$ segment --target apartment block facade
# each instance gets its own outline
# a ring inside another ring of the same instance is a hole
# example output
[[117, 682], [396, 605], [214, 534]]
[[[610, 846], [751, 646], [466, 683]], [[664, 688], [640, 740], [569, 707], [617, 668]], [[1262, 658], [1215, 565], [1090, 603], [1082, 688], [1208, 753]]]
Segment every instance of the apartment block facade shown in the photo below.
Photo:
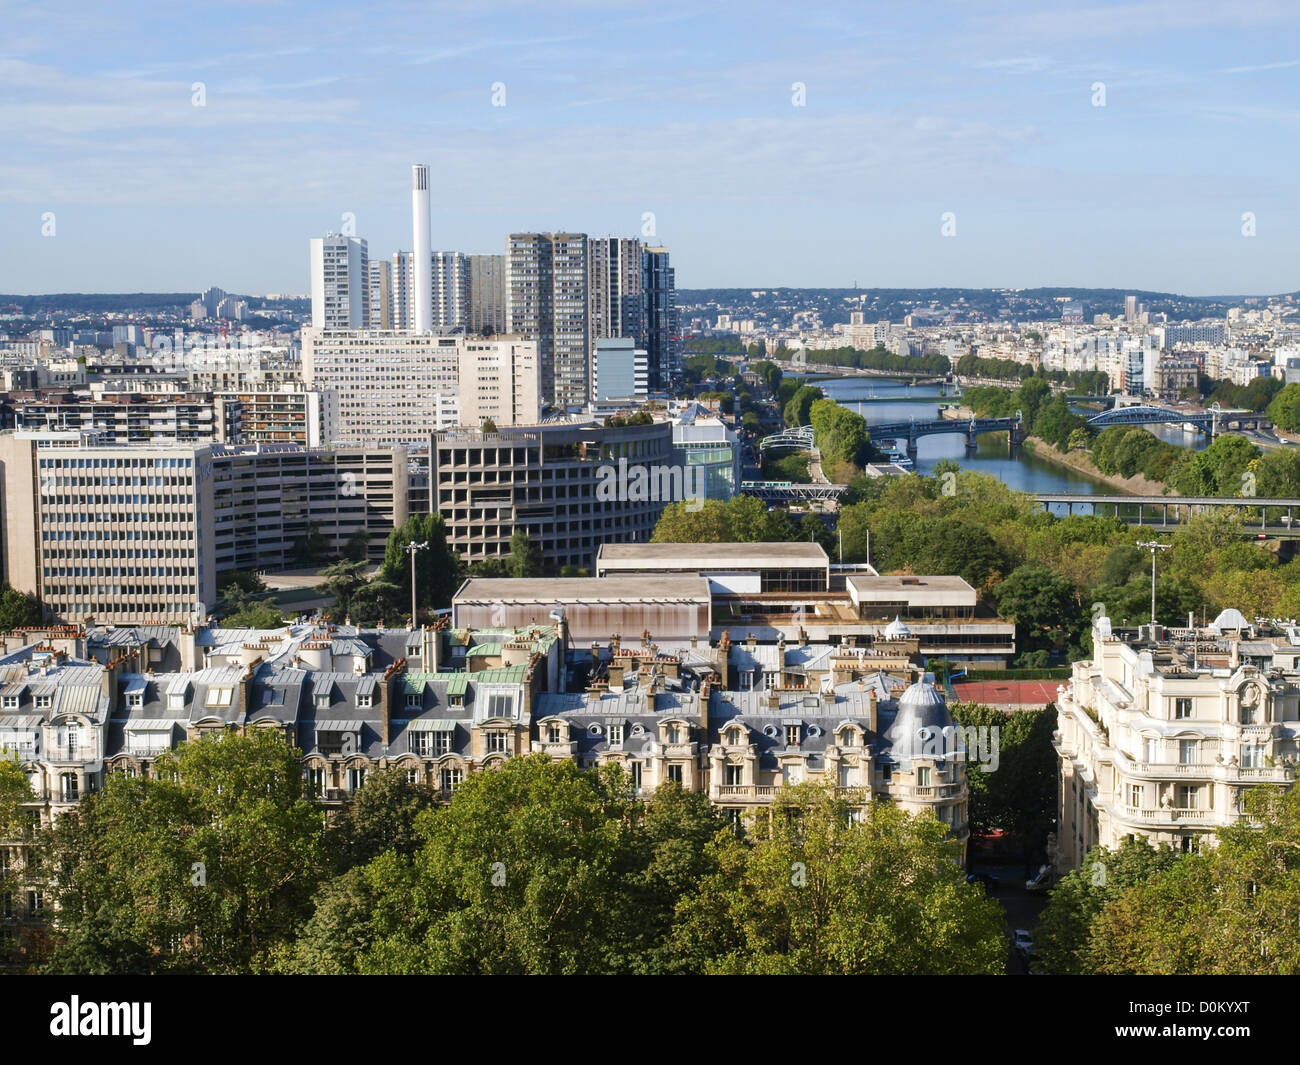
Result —
[[507, 327], [510, 333], [537, 341], [542, 374], [543, 400], [562, 408], [585, 406], [589, 398], [590, 326], [588, 240], [584, 233], [521, 233], [508, 236], [506, 253]]

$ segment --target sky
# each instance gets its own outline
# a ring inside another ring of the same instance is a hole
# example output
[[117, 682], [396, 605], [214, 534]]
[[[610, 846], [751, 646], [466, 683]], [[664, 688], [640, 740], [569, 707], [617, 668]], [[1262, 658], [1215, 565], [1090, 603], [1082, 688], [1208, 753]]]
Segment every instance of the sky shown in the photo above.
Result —
[[430, 165], [434, 249], [502, 253], [508, 232], [547, 230], [642, 236], [669, 247], [680, 287], [1115, 287], [1203, 295], [1275, 293], [1300, 289], [1300, 7], [1291, 0], [1155, 0], [1109, 3], [642, 2], [611, 0], [341, 4], [287, 0], [197, 3], [0, 2], [0, 293], [195, 291], [213, 284], [238, 294], [308, 293], [308, 239], [353, 224], [375, 258], [411, 248], [410, 164]]

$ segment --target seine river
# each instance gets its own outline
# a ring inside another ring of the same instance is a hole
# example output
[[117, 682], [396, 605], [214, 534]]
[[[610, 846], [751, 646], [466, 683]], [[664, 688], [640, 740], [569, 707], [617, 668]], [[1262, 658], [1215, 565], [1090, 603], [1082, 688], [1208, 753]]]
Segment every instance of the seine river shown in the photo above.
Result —
[[[967, 455], [963, 434], [923, 436], [918, 443], [917, 472], [927, 475], [940, 460], [951, 459], [967, 469], [995, 476], [1014, 489], [1037, 493], [1067, 492], [1084, 494], [1105, 493], [1112, 491], [1106, 484], [1094, 481], [1067, 468], [1042, 461], [1025, 450], [1014, 458], [1009, 455], [1007, 437], [1003, 434], [992, 434], [979, 437], [977, 452]], [[913, 386], [893, 380], [852, 377], [811, 381], [845, 407], [861, 413], [869, 424], [937, 418], [939, 403], [959, 401], [954, 397], [944, 396], [937, 385]], [[1157, 435], [1171, 443], [1201, 449], [1209, 443], [1201, 434], [1185, 434], [1178, 428], [1156, 427]]]

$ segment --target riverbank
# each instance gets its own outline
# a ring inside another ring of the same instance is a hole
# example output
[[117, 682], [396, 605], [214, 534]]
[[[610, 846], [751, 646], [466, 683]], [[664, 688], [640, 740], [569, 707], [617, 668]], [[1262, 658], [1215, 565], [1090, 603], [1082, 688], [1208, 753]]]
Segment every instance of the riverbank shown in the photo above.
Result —
[[1097, 468], [1086, 450], [1078, 448], [1064, 454], [1058, 451], [1048, 441], [1032, 436], [1025, 439], [1023, 447], [1038, 459], [1044, 462], [1068, 468], [1097, 482], [1109, 486], [1121, 494], [1155, 496], [1167, 494], [1170, 490], [1164, 483], [1146, 478], [1143, 474], [1139, 473], [1131, 477], [1104, 474]]

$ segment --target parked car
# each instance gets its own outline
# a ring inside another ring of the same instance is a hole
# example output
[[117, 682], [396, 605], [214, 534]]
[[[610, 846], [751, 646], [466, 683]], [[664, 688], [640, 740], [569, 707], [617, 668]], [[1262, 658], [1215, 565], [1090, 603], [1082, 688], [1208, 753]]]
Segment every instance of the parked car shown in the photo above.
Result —
[[974, 872], [967, 875], [966, 880], [967, 883], [980, 883], [984, 885], [986, 891], [991, 892], [997, 889], [999, 885], [999, 881], [997, 877], [987, 873]]
[[1047, 890], [1051, 884], [1051, 866], [1048, 864], [1043, 864], [1032, 878], [1026, 881], [1025, 886], [1026, 891], [1033, 892], [1038, 892]]
[[1029, 931], [1025, 929], [1018, 929], [1014, 931], [1013, 947], [1017, 954], [1027, 958], [1033, 950], [1033, 946], [1032, 937]]

